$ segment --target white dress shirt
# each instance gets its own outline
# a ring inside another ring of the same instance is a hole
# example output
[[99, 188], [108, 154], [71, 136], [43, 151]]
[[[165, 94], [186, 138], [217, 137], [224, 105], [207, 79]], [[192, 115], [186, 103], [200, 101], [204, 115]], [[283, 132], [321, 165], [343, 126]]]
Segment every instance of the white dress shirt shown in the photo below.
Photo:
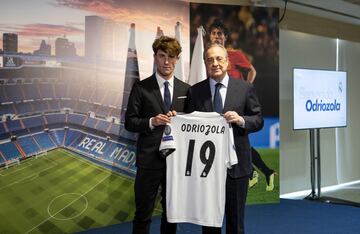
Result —
[[[171, 103], [173, 98], [174, 82], [174, 76], [170, 77], [171, 78], [167, 80], [162, 77], [156, 71], [155, 75], [159, 88], [163, 101], [164, 99], [164, 93], [165, 87], [164, 82], [167, 81], [169, 82], [169, 86], [168, 86], [170, 93]], [[152, 119], [155, 117], [151, 117], [149, 121], [149, 125], [150, 129], [154, 129], [156, 127], [152, 125]]]
[[[229, 81], [229, 77], [227, 73], [225, 76], [219, 83], [223, 84], [222, 85], [220, 88], [219, 92], [221, 96], [222, 100], [222, 104], [224, 108], [225, 104], [225, 101], [228, 87]], [[213, 79], [212, 80], [211, 76], [209, 80], [210, 84], [211, 93], [212, 97], [212, 101], [214, 99], [215, 89], [216, 88], [215, 86], [218, 82]], [[243, 128], [245, 127], [245, 120], [241, 115], [240, 117], [241, 121], [239, 122], [241, 123], [237, 125]]]

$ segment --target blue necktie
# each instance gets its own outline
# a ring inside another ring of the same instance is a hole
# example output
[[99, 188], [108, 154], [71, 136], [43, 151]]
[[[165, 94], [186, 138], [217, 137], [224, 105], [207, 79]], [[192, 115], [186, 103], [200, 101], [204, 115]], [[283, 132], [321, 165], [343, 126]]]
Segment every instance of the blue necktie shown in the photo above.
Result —
[[220, 92], [220, 89], [222, 85], [222, 83], [218, 83], [215, 85], [214, 102], [214, 111], [220, 114], [223, 112], [223, 108], [222, 99]]
[[164, 83], [164, 97], [165, 113], [166, 113], [170, 110], [171, 104], [171, 98], [169, 88], [169, 83], [170, 82], [166, 81]]

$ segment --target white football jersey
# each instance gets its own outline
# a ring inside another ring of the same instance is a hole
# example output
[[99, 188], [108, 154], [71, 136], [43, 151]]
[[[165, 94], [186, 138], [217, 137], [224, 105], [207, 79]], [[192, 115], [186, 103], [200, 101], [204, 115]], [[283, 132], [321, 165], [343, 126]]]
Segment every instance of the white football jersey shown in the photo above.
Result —
[[171, 123], [165, 127], [160, 150], [166, 158], [167, 168], [166, 196], [167, 214], [167, 220], [172, 223], [187, 222], [207, 226], [222, 227], [225, 205], [225, 190], [227, 171], [233, 165], [238, 163], [235, 148], [232, 129], [230, 124], [226, 122], [225, 118], [214, 112], [194, 112], [190, 114], [178, 115], [171, 119]]

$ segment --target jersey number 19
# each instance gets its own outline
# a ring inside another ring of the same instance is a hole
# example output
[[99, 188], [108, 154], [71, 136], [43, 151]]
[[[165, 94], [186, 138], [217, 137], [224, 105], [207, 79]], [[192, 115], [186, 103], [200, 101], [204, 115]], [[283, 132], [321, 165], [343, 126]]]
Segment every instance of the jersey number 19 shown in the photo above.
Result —
[[[205, 142], [204, 142], [202, 146], [201, 147], [199, 156], [201, 161], [205, 166], [201, 174], [201, 177], [207, 177], [212, 166], [215, 156], [215, 146], [213, 142], [209, 140]], [[196, 140], [192, 139], [189, 142], [189, 146], [188, 150], [187, 159], [186, 165], [185, 176], [191, 176], [191, 172], [193, 159], [194, 151], [195, 141]], [[209, 148], [209, 153], [208, 158], [206, 154], [206, 153]]]

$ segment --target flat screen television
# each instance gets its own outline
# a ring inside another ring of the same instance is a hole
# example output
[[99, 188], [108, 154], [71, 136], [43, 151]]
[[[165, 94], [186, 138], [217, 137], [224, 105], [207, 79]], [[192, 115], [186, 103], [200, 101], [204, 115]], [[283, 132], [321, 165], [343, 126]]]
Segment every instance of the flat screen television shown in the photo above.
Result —
[[293, 129], [296, 130], [307, 129], [324, 128], [347, 127], [347, 73], [343, 71], [319, 70], [313, 69], [293, 68]]

